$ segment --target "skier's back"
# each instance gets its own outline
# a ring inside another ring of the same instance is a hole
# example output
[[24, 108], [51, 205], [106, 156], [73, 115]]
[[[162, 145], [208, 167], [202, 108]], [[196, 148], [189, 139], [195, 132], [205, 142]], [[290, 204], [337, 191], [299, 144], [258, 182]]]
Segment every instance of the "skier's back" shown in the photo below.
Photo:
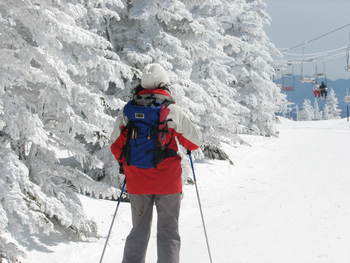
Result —
[[[147, 246], [150, 235], [153, 207], [154, 203], [157, 209], [158, 217], [157, 231], [158, 263], [179, 263], [180, 238], [178, 230], [178, 221], [182, 189], [181, 158], [177, 155], [178, 147], [175, 137], [187, 150], [195, 150], [200, 146], [201, 142], [200, 134], [197, 128], [174, 102], [169, 90], [169, 79], [164, 69], [159, 64], [151, 64], [145, 67], [141, 83], [136, 89], [133, 100], [126, 105], [122, 113], [118, 116], [116, 125], [112, 135], [112, 143], [111, 150], [118, 162], [123, 166], [127, 182], [127, 187], [131, 204], [133, 227], [126, 241], [124, 253], [123, 263], [144, 263]], [[153, 116], [153, 120], [147, 120], [147, 116]]]

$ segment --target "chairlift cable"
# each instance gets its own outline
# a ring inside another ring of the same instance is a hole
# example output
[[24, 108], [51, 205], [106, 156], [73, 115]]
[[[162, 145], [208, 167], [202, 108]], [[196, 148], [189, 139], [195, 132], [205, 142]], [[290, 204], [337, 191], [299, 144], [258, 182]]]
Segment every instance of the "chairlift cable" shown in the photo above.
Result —
[[[334, 58], [336, 58], [340, 56], [342, 56], [347, 52], [348, 48], [349, 50], [350, 51], [350, 47], [344, 47], [340, 49], [339, 49], [337, 53], [331, 54], [325, 54], [317, 56], [308, 56], [309, 54], [304, 55], [306, 56], [301, 55], [301, 57], [297, 58], [290, 59], [289, 58], [288, 63], [297, 64], [310, 63], [320, 59], [327, 60], [328, 61]], [[349, 65], [350, 63], [350, 56], [349, 57]]]
[[[283, 51], [288, 51], [295, 49], [299, 47], [305, 46], [305, 45], [318, 40], [329, 35], [341, 30], [349, 26], [350, 26], [350, 23], [349, 23], [342, 26], [325, 33], [309, 40], [305, 41], [301, 43], [291, 47]], [[285, 52], [281, 52], [283, 53]]]
[[[329, 55], [334, 53], [341, 52], [342, 52], [348, 48], [348, 46], [344, 46], [339, 48], [328, 50], [312, 53], [303, 54], [306, 56], [304, 57], [320, 57]], [[303, 55], [299, 53], [284, 53], [285, 56], [297, 57], [301, 57]]]

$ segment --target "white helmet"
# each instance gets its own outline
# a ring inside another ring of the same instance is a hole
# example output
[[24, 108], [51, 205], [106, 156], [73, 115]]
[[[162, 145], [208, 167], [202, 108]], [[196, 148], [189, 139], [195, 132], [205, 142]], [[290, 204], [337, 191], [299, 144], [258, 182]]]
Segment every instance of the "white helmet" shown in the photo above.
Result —
[[146, 89], [154, 89], [159, 87], [165, 85], [169, 84], [170, 82], [168, 74], [164, 68], [159, 64], [155, 63], [150, 64], [146, 65], [143, 71], [141, 82], [141, 86]]

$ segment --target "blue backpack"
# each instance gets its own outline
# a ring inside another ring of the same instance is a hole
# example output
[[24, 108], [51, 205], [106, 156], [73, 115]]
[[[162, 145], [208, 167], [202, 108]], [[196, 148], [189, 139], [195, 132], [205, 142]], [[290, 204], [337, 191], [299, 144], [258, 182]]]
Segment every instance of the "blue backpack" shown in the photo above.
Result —
[[135, 166], [139, 168], [156, 168], [159, 163], [166, 158], [176, 156], [177, 152], [167, 147], [170, 143], [168, 145], [162, 146], [159, 140], [159, 134], [169, 132], [168, 129], [159, 130], [160, 120], [159, 122], [162, 105], [141, 106], [134, 103], [134, 101], [129, 101], [124, 108], [124, 115], [128, 118], [127, 131], [127, 139], [123, 151], [123, 155], [128, 165]]

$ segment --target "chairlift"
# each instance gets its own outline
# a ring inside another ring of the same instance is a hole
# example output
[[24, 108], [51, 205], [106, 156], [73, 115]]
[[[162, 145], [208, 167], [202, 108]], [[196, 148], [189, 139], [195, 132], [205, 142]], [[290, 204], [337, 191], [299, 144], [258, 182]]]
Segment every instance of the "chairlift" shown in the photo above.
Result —
[[294, 91], [295, 89], [295, 87], [293, 86], [282, 86], [282, 90], [284, 91], [291, 92], [289, 91]]
[[[327, 87], [328, 83], [327, 84], [326, 70], [326, 66], [324, 61], [323, 63], [323, 73], [318, 73], [317, 68], [317, 62], [315, 65], [315, 83], [313, 89], [313, 93], [315, 97], [320, 98], [326, 98], [328, 93], [327, 91]], [[321, 82], [321, 84], [318, 83]]]
[[347, 47], [346, 58], [346, 63], [345, 70], [348, 72], [350, 72], [350, 44], [348, 48]]
[[282, 79], [282, 69], [278, 66], [276, 65], [274, 68], [274, 74], [272, 76], [272, 80], [277, 86], [279, 85], [276, 81], [276, 80], [281, 79]]
[[348, 63], [345, 67], [345, 70], [348, 72], [350, 72], [350, 65]]
[[324, 79], [325, 81], [326, 82], [327, 82], [326, 77], [325, 67], [325, 63], [323, 61], [323, 72], [320, 72], [318, 71], [317, 62], [315, 64], [315, 82], [318, 83], [316, 82], [320, 79]]
[[305, 58], [305, 46], [304, 44], [302, 51], [302, 58], [301, 65], [300, 82], [303, 83], [313, 83], [315, 82], [315, 78], [310, 76], [305, 76], [304, 73], [304, 62], [306, 61]]
[[346, 90], [346, 95], [344, 97], [344, 102], [346, 103], [350, 103], [350, 93], [348, 87]]
[[345, 70], [348, 72], [350, 72], [350, 30], [349, 32], [349, 41], [346, 53], [346, 63]]
[[324, 73], [322, 72], [318, 72], [317, 69], [317, 63], [315, 66], [315, 76], [316, 80], [320, 78], [323, 78], [324, 77]]
[[328, 84], [327, 76], [326, 71], [326, 65], [324, 61], [323, 63], [323, 78], [326, 85]]
[[288, 92], [296, 90], [295, 89], [295, 80], [294, 69], [294, 65], [290, 62], [288, 62], [287, 65], [290, 69], [290, 70], [283, 74], [282, 77], [282, 81], [281, 90]]
[[315, 78], [313, 77], [304, 77], [299, 81], [302, 83], [312, 83], [310, 84], [315, 83]]

